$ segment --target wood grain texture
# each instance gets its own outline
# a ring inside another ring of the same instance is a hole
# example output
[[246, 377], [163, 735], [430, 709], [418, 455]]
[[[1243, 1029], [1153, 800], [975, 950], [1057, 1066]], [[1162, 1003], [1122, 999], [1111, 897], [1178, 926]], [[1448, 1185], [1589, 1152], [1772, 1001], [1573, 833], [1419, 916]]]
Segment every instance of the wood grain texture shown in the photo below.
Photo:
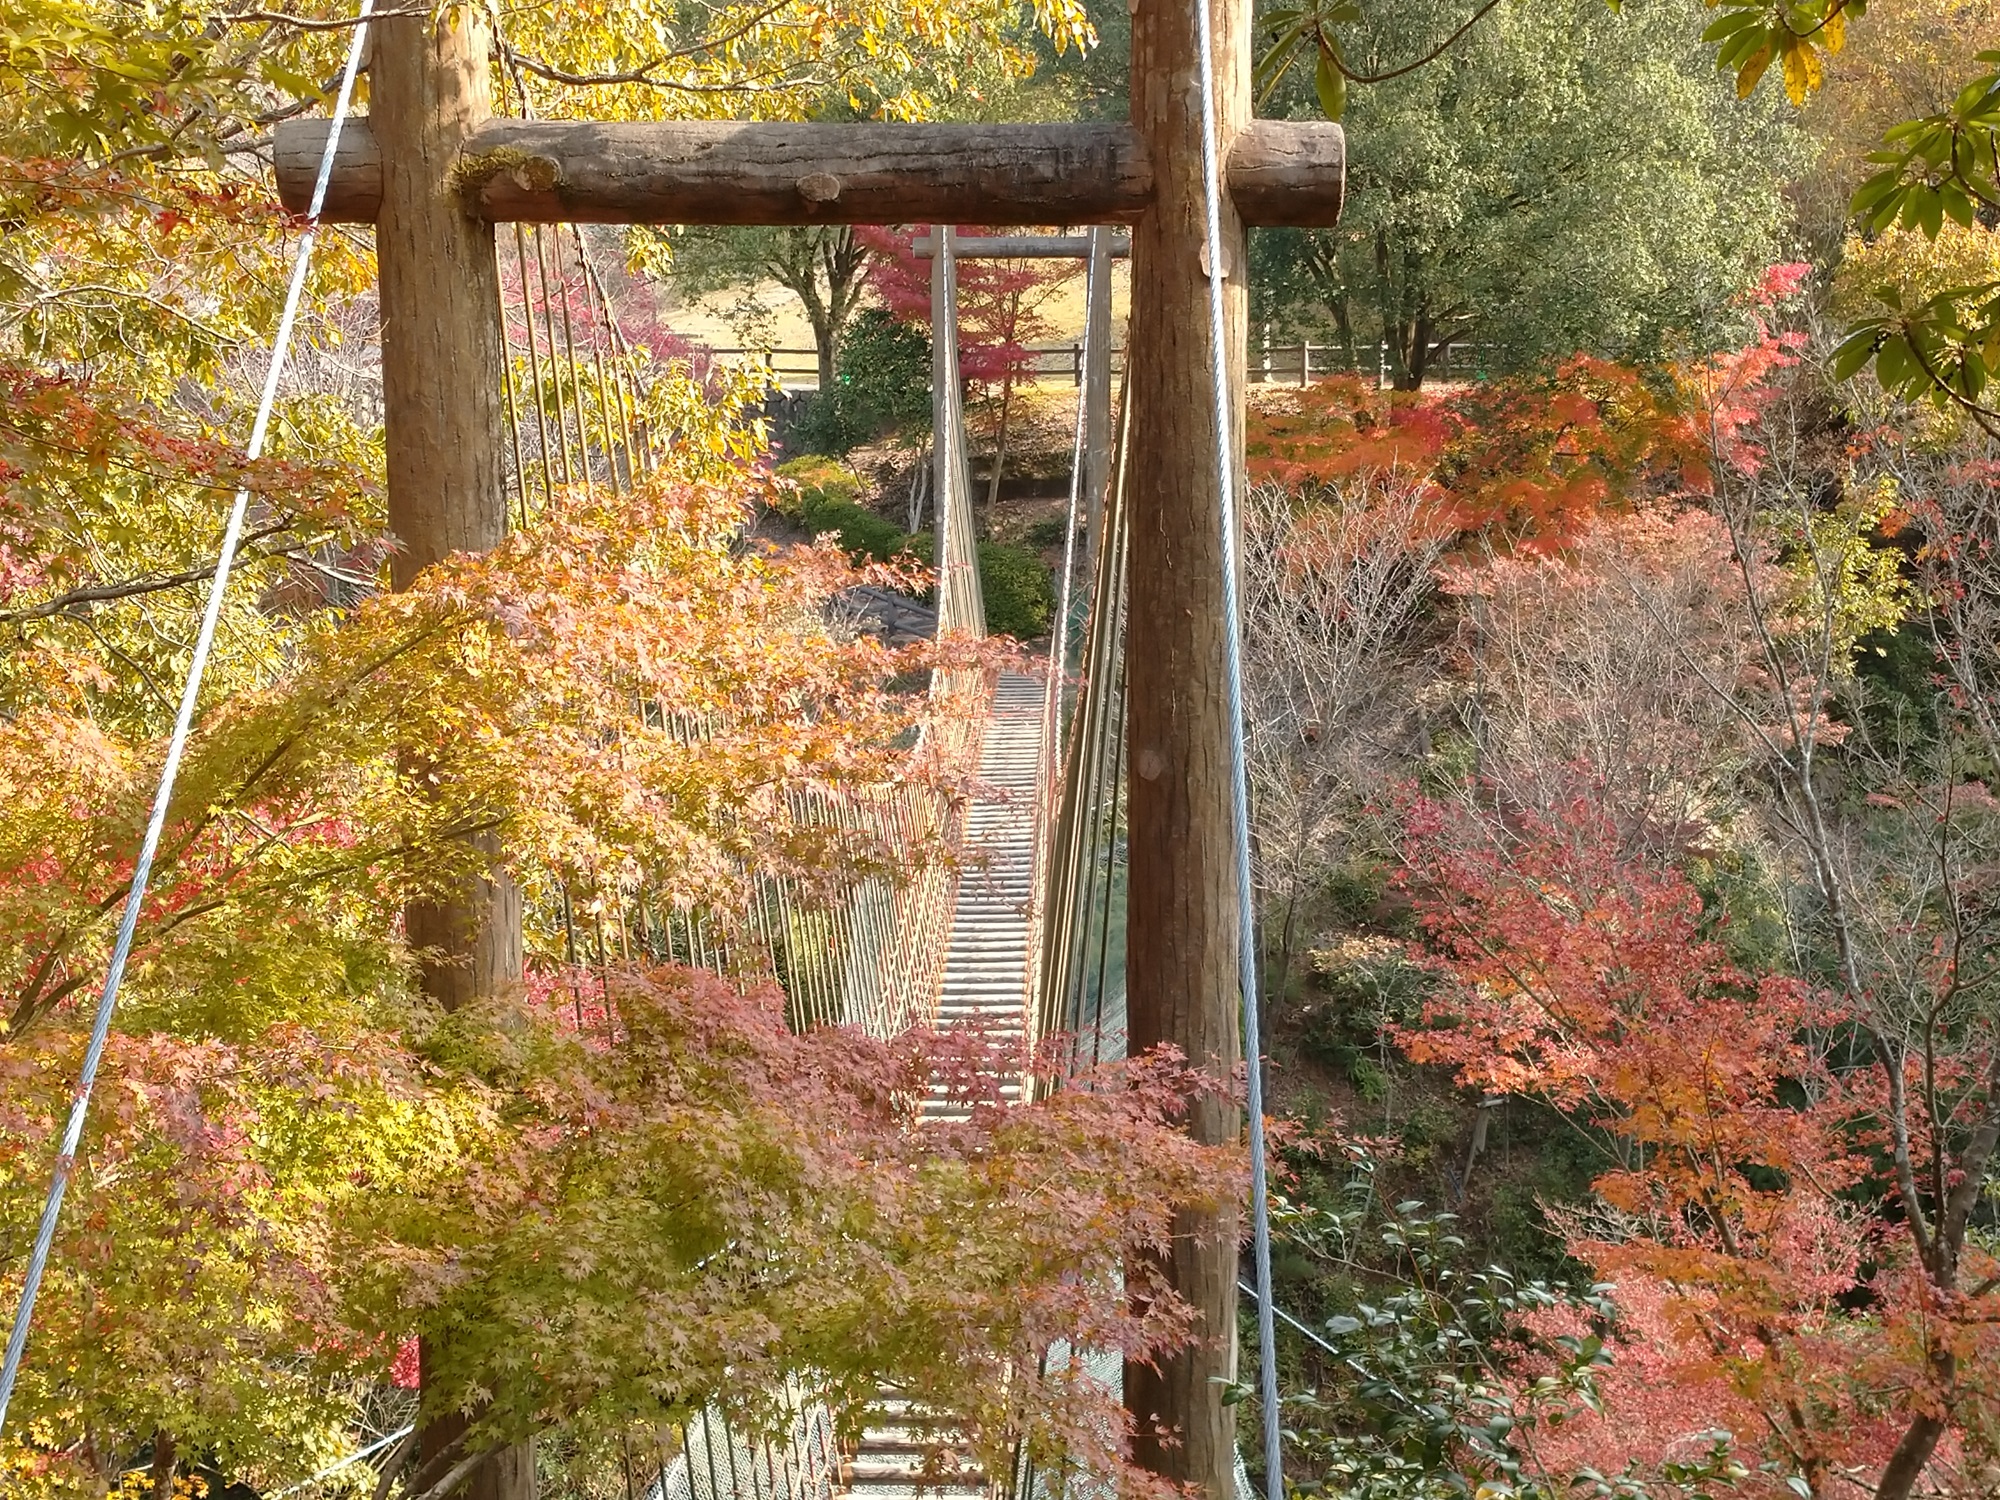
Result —
[[[1134, 231], [1127, 359], [1130, 430], [1126, 498], [1130, 516], [1127, 746], [1129, 857], [1127, 976], [1129, 1039], [1133, 1053], [1168, 1043], [1216, 1077], [1230, 1077], [1240, 1058], [1237, 922], [1224, 666], [1223, 559], [1212, 347], [1194, 8], [1186, 4], [1141, 4], [1133, 14], [1132, 117], [1156, 166], [1154, 207]], [[1157, 1366], [1127, 1364], [1125, 1393], [1137, 1423], [1135, 1455], [1146, 1467], [1213, 1500], [1234, 1500], [1235, 1408], [1222, 1404], [1227, 1382], [1233, 1380], [1239, 1209], [1231, 1202], [1222, 1211], [1180, 1213], [1164, 1274], [1200, 1319], [1193, 1344]], [[1250, 122], [1249, 0], [1209, 0], [1216, 41], [1217, 134], [1224, 160]], [[1242, 393], [1247, 317], [1247, 240], [1241, 216], [1225, 201], [1222, 216], [1226, 333], [1219, 357], [1234, 379], [1228, 462], [1242, 481]], [[1196, 1105], [1189, 1127], [1201, 1141], [1235, 1143], [1240, 1137], [1240, 1111], [1211, 1098]]]
[[[391, 559], [391, 584], [407, 589], [422, 569], [456, 552], [488, 550], [507, 534], [507, 505], [502, 466], [504, 429], [498, 378], [503, 350], [492, 226], [465, 215], [453, 190], [453, 169], [463, 142], [489, 116], [488, 35], [480, 9], [448, 7], [438, 17], [398, 15], [377, 22], [371, 70], [375, 133], [384, 148], [378, 232], [388, 523], [402, 547]], [[486, 834], [474, 841], [489, 873], [472, 878], [456, 898], [412, 904], [405, 911], [408, 939], [419, 953], [424, 991], [448, 1011], [519, 985], [522, 975], [522, 910], [519, 890], [503, 869], [498, 839]], [[458, 1493], [462, 1500], [535, 1500], [532, 1445], [501, 1449], [471, 1475]], [[465, 1417], [449, 1413], [424, 1425], [417, 1463], [451, 1465], [451, 1446], [465, 1429]], [[436, 1350], [420, 1349], [420, 1366], [427, 1371]]]
[[[992, 125], [671, 123], [653, 124], [493, 120], [467, 140], [457, 179], [479, 215], [491, 221], [748, 224], [967, 222], [998, 225], [1133, 223], [1154, 199], [1154, 171], [1145, 139], [1123, 124]], [[1344, 139], [1338, 125], [1254, 121], [1227, 157], [1229, 189], [1247, 223], [1328, 226], [1338, 221], [1344, 187]], [[348, 122], [337, 150], [324, 217], [335, 222], [371, 222], [380, 207], [383, 178], [382, 152], [368, 118]], [[324, 121], [281, 124], [273, 145], [280, 199], [300, 212], [309, 204], [328, 128]]]

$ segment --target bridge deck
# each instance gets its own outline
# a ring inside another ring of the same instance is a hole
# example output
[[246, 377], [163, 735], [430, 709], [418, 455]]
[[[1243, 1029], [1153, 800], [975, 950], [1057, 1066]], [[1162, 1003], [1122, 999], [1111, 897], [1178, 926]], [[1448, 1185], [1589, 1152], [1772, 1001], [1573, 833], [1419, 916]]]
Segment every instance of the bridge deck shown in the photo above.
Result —
[[[985, 791], [968, 812], [964, 854], [967, 864], [959, 884], [940, 993], [940, 1026], [979, 1026], [997, 1041], [1018, 1046], [1024, 1039], [1030, 952], [1034, 863], [1036, 778], [1041, 765], [1045, 699], [1042, 679], [1016, 674], [1002, 674], [983, 735], [979, 776]], [[941, 1097], [925, 1104], [926, 1118], [945, 1118], [950, 1112]], [[1019, 1098], [1019, 1081], [1002, 1085], [1008, 1099]]]
[[[958, 888], [940, 995], [940, 1026], [977, 1026], [1003, 1044], [1018, 1046], [1025, 1040], [1033, 893], [1036, 779], [1041, 763], [1045, 700], [1042, 680], [1021, 675], [1002, 674], [983, 734], [979, 774], [984, 793], [968, 811], [964, 854], [967, 864]], [[949, 1452], [949, 1434], [903, 1398], [886, 1390], [873, 1405], [856, 1451], [844, 1466], [840, 1493], [863, 1500], [980, 1500], [992, 1493], [987, 1476], [970, 1467], [959, 1467]], [[948, 1104], [941, 1093], [923, 1106], [928, 1119], [962, 1118], [962, 1110]], [[1017, 1101], [1022, 1090], [1018, 1074], [1000, 1086], [1004, 1097]], [[944, 1451], [927, 1474], [925, 1456], [942, 1440]]]

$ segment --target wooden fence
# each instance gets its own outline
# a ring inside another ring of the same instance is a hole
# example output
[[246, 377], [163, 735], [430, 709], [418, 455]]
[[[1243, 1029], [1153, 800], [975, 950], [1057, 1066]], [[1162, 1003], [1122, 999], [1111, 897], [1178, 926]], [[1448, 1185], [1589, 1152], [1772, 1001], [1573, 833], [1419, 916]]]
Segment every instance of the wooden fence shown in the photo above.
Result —
[[[1303, 341], [1287, 344], [1254, 342], [1248, 358], [1250, 379], [1257, 384], [1302, 385], [1337, 374], [1373, 374], [1381, 388], [1390, 385], [1391, 363], [1386, 343], [1361, 347], [1350, 357], [1335, 343]], [[812, 390], [818, 387], [818, 355], [812, 348], [717, 348], [704, 350], [710, 358], [733, 363], [749, 363], [767, 372], [775, 384], [787, 390]], [[1083, 385], [1083, 346], [1080, 341], [1031, 347], [1025, 374], [1036, 384]], [[1490, 364], [1499, 360], [1505, 351], [1490, 345], [1452, 345], [1433, 358], [1425, 377], [1431, 383], [1486, 378]], [[1112, 349], [1113, 374], [1123, 373], [1124, 349]]]

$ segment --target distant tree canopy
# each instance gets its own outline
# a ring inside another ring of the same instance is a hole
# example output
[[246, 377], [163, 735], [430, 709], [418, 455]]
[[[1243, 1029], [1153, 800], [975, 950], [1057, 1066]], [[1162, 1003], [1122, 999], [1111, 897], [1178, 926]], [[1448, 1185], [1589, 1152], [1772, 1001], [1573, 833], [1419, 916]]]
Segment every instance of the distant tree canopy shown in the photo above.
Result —
[[829, 389], [835, 378], [843, 336], [861, 304], [870, 252], [847, 225], [807, 226], [682, 226], [671, 235], [671, 276], [683, 293], [698, 297], [727, 290], [738, 292], [730, 314], [744, 343], [762, 347], [772, 342], [769, 330], [772, 314], [757, 298], [759, 287], [774, 282], [798, 300], [813, 335], [820, 388]]
[[[1534, 5], [1504, 5], [1437, 58], [1403, 77], [1352, 90], [1346, 102], [1352, 188], [1345, 225], [1334, 231], [1267, 231], [1253, 240], [1253, 316], [1290, 330], [1329, 331], [1350, 357], [1384, 339], [1396, 385], [1413, 389], [1441, 353], [1454, 344], [1501, 345], [1513, 363], [1583, 349], [1620, 357], [1646, 357], [1723, 338], [1728, 304], [1775, 258], [1786, 213], [1780, 186], [1802, 159], [1799, 135], [1768, 98], [1738, 101], [1682, 9], [1648, 5], [1613, 13], [1599, 0], [1545, 0]], [[1467, 17], [1462, 0], [1380, 0], [1342, 34], [1356, 72], [1386, 72], [1422, 53], [1416, 39], [1445, 37]], [[1267, 112], [1309, 116], [1321, 107], [1307, 74], [1281, 81]]]

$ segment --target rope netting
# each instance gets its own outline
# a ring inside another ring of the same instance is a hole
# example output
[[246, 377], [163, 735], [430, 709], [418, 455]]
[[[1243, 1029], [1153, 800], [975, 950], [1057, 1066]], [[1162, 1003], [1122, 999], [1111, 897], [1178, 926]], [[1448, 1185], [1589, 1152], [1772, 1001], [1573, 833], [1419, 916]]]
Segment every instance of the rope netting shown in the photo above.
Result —
[[1073, 1075], [1126, 1054], [1124, 947], [1126, 860], [1124, 774], [1126, 576], [1128, 515], [1125, 492], [1126, 422], [1121, 414], [1112, 476], [1100, 510], [1098, 534], [1092, 538], [1096, 566], [1078, 658], [1069, 668], [1077, 687], [1063, 717], [1067, 726], [1059, 785], [1046, 835], [1043, 911], [1036, 1002], [1038, 1031], [1072, 1039], [1065, 1071]]
[[[887, 787], [796, 787], [783, 798], [783, 814], [795, 828], [823, 830], [837, 846], [871, 850], [886, 873], [865, 875], [830, 896], [823, 885], [749, 868], [739, 871], [747, 899], [732, 910], [688, 908], [636, 884], [580, 892], [556, 877], [543, 919], [560, 932], [564, 959], [574, 973], [637, 959], [688, 964], [747, 979], [775, 979], [785, 991], [794, 1025], [854, 1025], [883, 1040], [935, 1022], [959, 876], [945, 852], [962, 840], [964, 809], [940, 787], [975, 773], [992, 682], [986, 670], [935, 670], [910, 763], [933, 771]], [[516, 225], [499, 240], [510, 496], [518, 524], [528, 526], [577, 485], [627, 492], [661, 465], [671, 421], [663, 380], [702, 377], [706, 371], [674, 365], [624, 331], [634, 298], [613, 258], [581, 226]], [[841, 1481], [833, 1414], [797, 1387], [787, 1394], [790, 1432], [746, 1433], [715, 1404], [671, 1428], [634, 1427], [620, 1454], [628, 1500], [827, 1500]], [[939, 636], [983, 637], [984, 623], [953, 337], [938, 340], [948, 359], [937, 446], [951, 476], [937, 489]], [[634, 704], [640, 722], [691, 745], [724, 727], [659, 705]], [[937, 294], [949, 318], [955, 294], [953, 261], [945, 255]], [[532, 117], [524, 79], [514, 76], [512, 93], [522, 114]]]
[[[588, 931], [579, 931], [574, 894], [560, 881], [554, 896], [570, 965], [640, 957], [777, 980], [788, 995], [795, 1024], [853, 1024], [882, 1039], [934, 1022], [957, 875], [937, 851], [954, 848], [963, 813], [935, 783], [968, 777], [977, 766], [981, 722], [992, 685], [982, 670], [933, 672], [929, 708], [910, 758], [935, 772], [891, 787], [794, 789], [785, 799], [785, 814], [795, 827], [831, 830], [849, 848], [872, 850], [893, 875], [865, 875], [832, 899], [797, 879], [745, 869], [740, 884], [749, 895], [735, 911], [693, 909], [657, 899], [641, 887], [591, 892]], [[590, 483], [624, 493], [657, 467], [670, 418], [659, 378], [673, 364], [626, 335], [623, 324], [635, 295], [581, 225], [516, 225], [500, 244], [509, 479], [517, 518], [524, 527], [567, 488]], [[952, 375], [939, 449], [952, 455], [955, 479], [939, 491], [938, 615], [940, 636], [983, 636], [984, 626], [958, 397], [955, 340], [945, 339]], [[691, 743], [712, 733], [713, 724], [643, 708], [649, 723]], [[525, 78], [515, 72], [510, 93], [523, 118], [535, 117]], [[945, 257], [942, 297], [955, 296], [951, 259]], [[707, 373], [689, 363], [679, 373], [697, 380]]]

